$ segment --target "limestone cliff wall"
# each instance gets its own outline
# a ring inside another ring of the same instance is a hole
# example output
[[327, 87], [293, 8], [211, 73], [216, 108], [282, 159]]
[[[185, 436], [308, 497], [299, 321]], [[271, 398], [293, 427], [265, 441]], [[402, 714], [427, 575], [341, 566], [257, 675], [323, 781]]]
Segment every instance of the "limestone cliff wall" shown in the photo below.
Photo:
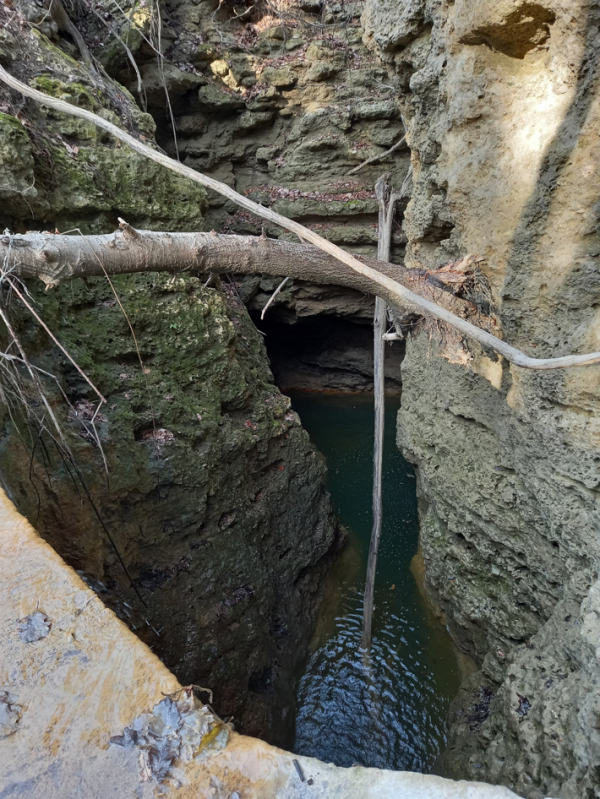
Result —
[[[229, 282], [208, 288], [199, 276], [141, 275], [105, 280], [79, 280], [46, 293], [37, 285], [28, 286], [37, 312], [107, 400], [92, 426], [97, 395], [16, 298], [5, 307], [26, 353], [40, 373], [45, 393], [66, 439], [63, 443], [44, 409], [41, 395], [23, 369], [18, 384], [2, 381], [0, 456], [2, 486], [43, 535], [117, 613], [183, 681], [213, 689], [216, 708], [247, 731], [284, 743], [291, 719], [295, 670], [306, 651], [329, 556], [340, 540], [323, 481], [324, 469], [286, 398], [274, 386], [262, 340]], [[207, 205], [205, 191], [168, 175], [91, 128], [4, 93], [0, 99], [0, 219], [10, 230], [78, 228], [77, 234], [111, 231], [120, 215], [133, 224], [174, 229], [201, 229]], [[109, 116], [147, 140], [155, 134], [153, 118], [141, 112], [125, 89], [104, 75], [93, 74], [61, 48], [70, 46], [52, 30], [29, 29], [24, 18], [27, 3], [15, 9], [0, 6], [0, 58], [12, 71], [50, 93]], [[44, 423], [54, 436], [39, 432]]]
[[[446, 612], [453, 635], [484, 665], [466, 687], [453, 713], [451, 742], [442, 766], [452, 773], [501, 782], [532, 799], [548, 794], [574, 799], [599, 795], [598, 684], [597, 572], [600, 543], [600, 367], [537, 375], [515, 368], [466, 342], [462, 353], [449, 358], [438, 331], [427, 326], [407, 340], [398, 440], [403, 451], [418, 466], [423, 548], [429, 589]], [[438, 266], [471, 252], [479, 257], [504, 338], [532, 355], [552, 356], [600, 349], [598, 294], [600, 283], [598, 220], [600, 7], [594, 2], [479, 2], [428, 0], [381, 0], [367, 3], [364, 19], [366, 39], [394, 75], [411, 146], [414, 190], [404, 220], [409, 265]]]

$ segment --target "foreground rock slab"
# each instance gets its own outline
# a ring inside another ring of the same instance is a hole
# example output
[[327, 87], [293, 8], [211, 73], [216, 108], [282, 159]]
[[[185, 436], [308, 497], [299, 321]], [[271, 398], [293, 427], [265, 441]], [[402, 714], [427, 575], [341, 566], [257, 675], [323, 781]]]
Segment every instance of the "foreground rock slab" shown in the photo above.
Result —
[[[116, 617], [35, 531], [0, 490], [0, 796], [52, 799], [167, 796], [236, 799], [311, 797], [401, 797], [407, 799], [508, 799], [515, 796], [509, 789], [413, 774], [360, 768], [342, 769], [281, 751], [262, 742], [230, 731], [207, 707], [197, 703], [147, 647]], [[143, 741], [153, 739], [153, 748], [143, 749]], [[197, 741], [186, 754], [183, 744]]]

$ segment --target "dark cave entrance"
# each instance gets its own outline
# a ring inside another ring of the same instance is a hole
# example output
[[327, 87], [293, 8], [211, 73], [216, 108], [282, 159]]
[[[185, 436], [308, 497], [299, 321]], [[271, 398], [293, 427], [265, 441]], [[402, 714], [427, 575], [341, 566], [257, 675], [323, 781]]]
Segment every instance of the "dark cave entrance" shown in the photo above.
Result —
[[[274, 312], [268, 311], [265, 319], [260, 320], [260, 311], [250, 311], [251, 317], [260, 331], [265, 334], [265, 342], [276, 385], [284, 392], [294, 389], [309, 391], [338, 392], [371, 392], [373, 388], [373, 332], [371, 324], [363, 320], [355, 320], [345, 317], [323, 314], [292, 319]], [[406, 347], [403, 341], [398, 341], [386, 347], [386, 394], [399, 396], [401, 392], [401, 365]]]

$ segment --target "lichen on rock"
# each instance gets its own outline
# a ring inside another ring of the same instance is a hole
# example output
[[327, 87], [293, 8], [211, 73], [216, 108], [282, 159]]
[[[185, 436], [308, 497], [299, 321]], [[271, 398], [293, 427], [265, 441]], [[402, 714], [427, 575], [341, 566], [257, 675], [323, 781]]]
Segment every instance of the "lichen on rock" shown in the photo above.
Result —
[[122, 735], [110, 737], [111, 745], [139, 751], [139, 762], [142, 782], [153, 778], [157, 783], [168, 783], [177, 787], [187, 782], [181, 767], [193, 760], [204, 757], [224, 748], [228, 744], [230, 728], [211, 713], [207, 707], [198, 702], [191, 687], [182, 689], [177, 694], [165, 697], [149, 712], [140, 714], [124, 731]]

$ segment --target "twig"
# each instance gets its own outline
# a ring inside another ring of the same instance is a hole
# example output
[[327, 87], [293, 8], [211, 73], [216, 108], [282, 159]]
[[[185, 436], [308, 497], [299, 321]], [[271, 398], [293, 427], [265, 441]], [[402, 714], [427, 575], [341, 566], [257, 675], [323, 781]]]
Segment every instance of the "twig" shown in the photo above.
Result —
[[11, 337], [18, 349], [31, 378], [39, 393], [43, 403], [55, 427], [60, 438], [64, 445], [66, 450], [69, 451], [68, 445], [65, 437], [53, 411], [49, 404], [39, 380], [28, 360], [19, 340], [2, 308], [0, 306], [0, 317], [4, 323]]
[[402, 138], [388, 150], [383, 153], [368, 159], [347, 173], [348, 176], [356, 173], [361, 170], [366, 166], [372, 163], [379, 161], [384, 158], [391, 154], [404, 144], [406, 139], [406, 134], [404, 134]]
[[138, 87], [138, 94], [142, 103], [142, 107], [146, 105], [141, 74], [138, 67], [132, 52], [125, 41], [123, 41], [117, 32], [97, 11], [93, 4], [89, 4], [89, 6], [96, 17], [106, 26], [109, 31], [122, 46], [125, 49], [128, 59], [132, 65], [137, 77]]
[[284, 286], [289, 280], [289, 276], [282, 281], [274, 292], [269, 299], [263, 310], [261, 314], [261, 320], [263, 320], [267, 310], [273, 302], [278, 293], [281, 291]]
[[306, 782], [306, 779], [302, 768], [298, 760], [297, 759], [293, 759], [293, 763], [299, 777], [302, 782]]
[[240, 14], [237, 14], [232, 17], [228, 20], [228, 24], [229, 23], [234, 20], [239, 19], [243, 17], [255, 8], [255, 4], [253, 4]]
[[101, 400], [102, 404], [108, 402], [79, 366], [60, 342], [56, 338], [52, 332], [35, 311], [22, 294], [10, 278], [6, 278], [8, 283], [19, 298], [44, 329], [53, 341], [61, 350], [68, 359]]
[[49, 12], [59, 29], [69, 33], [75, 42], [86, 66], [94, 72], [96, 72], [91, 54], [81, 34], [70, 18], [60, 0], [51, 0]]
[[164, 70], [164, 56], [162, 52], [162, 21], [159, 0], [156, 0], [157, 22], [157, 35], [158, 39], [157, 58], [158, 67], [164, 90], [171, 124], [177, 161], [181, 160], [180, 159], [175, 119], [173, 111], [168, 88]]

